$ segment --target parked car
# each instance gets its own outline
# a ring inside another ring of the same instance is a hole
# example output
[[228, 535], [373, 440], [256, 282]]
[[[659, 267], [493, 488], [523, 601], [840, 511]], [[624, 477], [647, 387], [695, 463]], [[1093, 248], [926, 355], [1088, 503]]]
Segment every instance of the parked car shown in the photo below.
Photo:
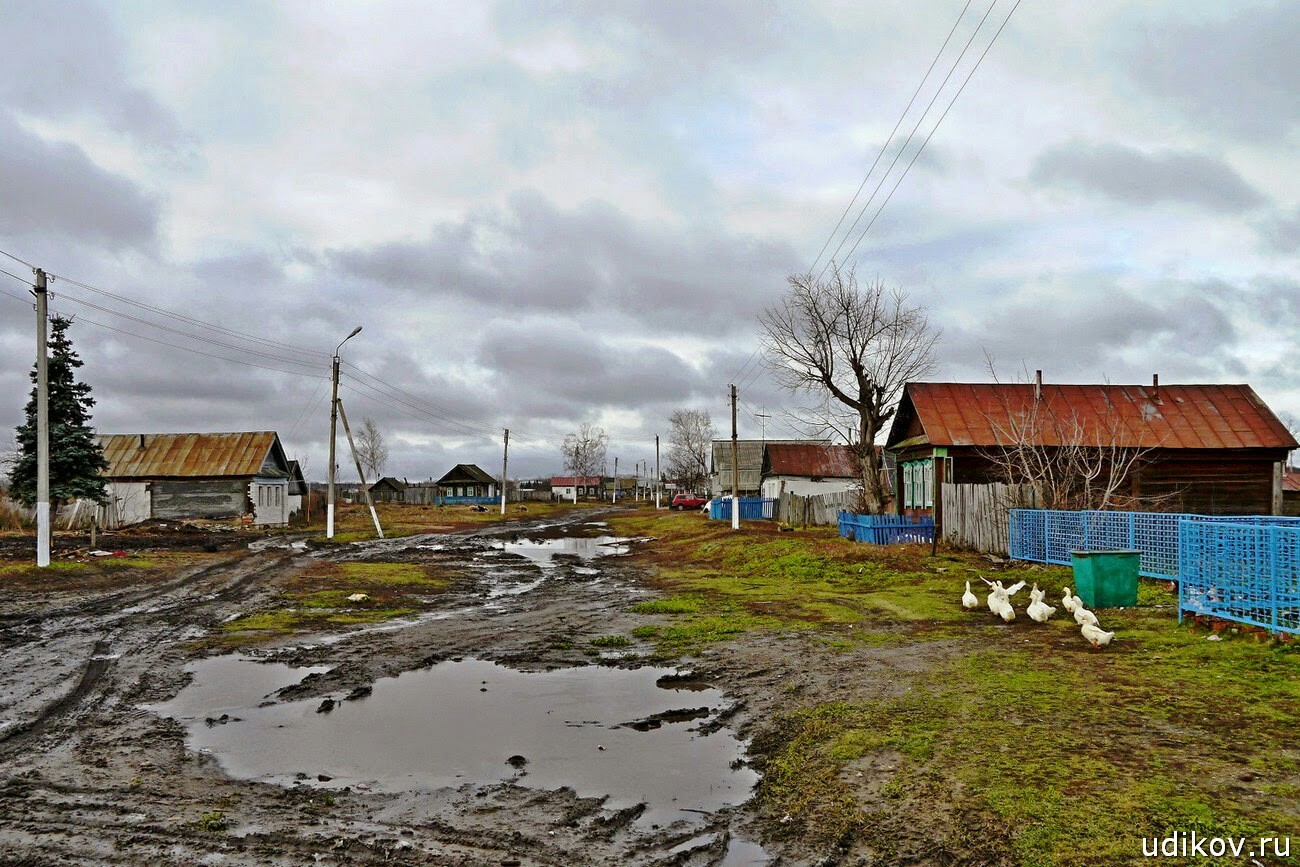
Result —
[[708, 502], [707, 498], [691, 493], [682, 493], [674, 496], [669, 508], [676, 510], [697, 509], [704, 505]]

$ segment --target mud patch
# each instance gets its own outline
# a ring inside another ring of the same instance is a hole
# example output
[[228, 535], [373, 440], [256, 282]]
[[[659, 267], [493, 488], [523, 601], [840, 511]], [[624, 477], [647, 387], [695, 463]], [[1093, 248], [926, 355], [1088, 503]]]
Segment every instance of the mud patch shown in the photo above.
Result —
[[[376, 682], [369, 696], [335, 703], [324, 713], [320, 698], [266, 704], [265, 697], [311, 672], [227, 655], [190, 664], [194, 679], [174, 700], [150, 709], [184, 723], [188, 748], [215, 755], [224, 771], [236, 778], [393, 792], [508, 783], [548, 791], [566, 787], [585, 797], [608, 797], [609, 808], [637, 808], [637, 822], [656, 825], [697, 818], [747, 801], [758, 776], [744, 764], [745, 746], [725, 728], [709, 725], [728, 708], [726, 697], [715, 688], [691, 692], [688, 707], [679, 692], [657, 684], [674, 670], [649, 667], [630, 670], [600, 666], [524, 672], [476, 659], [450, 661]], [[626, 721], [653, 720], [657, 725], [631, 727]], [[206, 725], [226, 714], [226, 725]]]

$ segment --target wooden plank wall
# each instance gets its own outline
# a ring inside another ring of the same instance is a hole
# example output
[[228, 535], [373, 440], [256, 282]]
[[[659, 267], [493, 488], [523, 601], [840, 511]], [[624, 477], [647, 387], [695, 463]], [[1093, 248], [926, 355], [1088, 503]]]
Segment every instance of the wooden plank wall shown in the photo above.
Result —
[[775, 516], [777, 520], [790, 525], [805, 526], [837, 525], [839, 511], [850, 511], [857, 508], [860, 496], [857, 490], [839, 493], [803, 496], [787, 492], [782, 494], [777, 502]]
[[1008, 554], [1009, 510], [1013, 508], [1037, 508], [1037, 501], [1032, 487], [1028, 485], [1008, 485], [999, 483], [977, 484], [962, 484], [944, 483], [941, 494], [943, 506], [942, 538], [945, 543], [958, 547], [972, 548], [983, 553]]

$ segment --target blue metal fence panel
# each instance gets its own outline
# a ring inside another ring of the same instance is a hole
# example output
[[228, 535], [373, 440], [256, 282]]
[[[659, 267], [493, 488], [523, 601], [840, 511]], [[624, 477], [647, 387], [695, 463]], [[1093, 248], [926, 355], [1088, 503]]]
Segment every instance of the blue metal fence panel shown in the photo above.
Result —
[[1262, 627], [1277, 632], [1300, 634], [1300, 525], [1282, 523], [1205, 521], [1185, 519], [1179, 522], [1179, 618], [1185, 611]]
[[1011, 558], [1067, 566], [1072, 564], [1071, 550], [1138, 550], [1141, 556], [1140, 573], [1147, 577], [1177, 580], [1180, 573], [1180, 521], [1211, 524], [1228, 522], [1256, 526], [1279, 526], [1300, 528], [1300, 519], [1272, 516], [1213, 516], [1167, 513], [1012, 509], [1010, 513], [1009, 541]]
[[932, 542], [934, 535], [934, 522], [932, 517], [920, 517], [913, 519], [906, 516], [857, 514], [841, 511], [838, 515], [839, 535], [850, 540], [882, 545], [913, 542]]
[[435, 499], [435, 505], [491, 505], [500, 503], [499, 497], [465, 497], [443, 496]]
[[[776, 500], [771, 498], [751, 497], [739, 498], [741, 520], [773, 520], [775, 515]], [[728, 499], [716, 498], [709, 504], [709, 518], [713, 520], [725, 520], [730, 521], [732, 516], [731, 508], [732, 500]]]

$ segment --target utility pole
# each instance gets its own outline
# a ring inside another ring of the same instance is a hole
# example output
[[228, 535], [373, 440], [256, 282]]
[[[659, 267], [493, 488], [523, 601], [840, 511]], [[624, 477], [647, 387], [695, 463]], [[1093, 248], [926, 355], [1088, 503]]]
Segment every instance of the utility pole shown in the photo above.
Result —
[[501, 516], [506, 515], [506, 486], [508, 459], [509, 429], [504, 429], [503, 466], [501, 480], [501, 489], [500, 493], [501, 501]]
[[619, 481], [618, 474], [618, 457], [616, 456], [614, 460], [614, 482], [611, 497], [611, 503], [617, 503], [618, 486], [619, 488], [618, 481]]
[[336, 446], [336, 435], [339, 405], [338, 391], [339, 383], [341, 346], [361, 331], [363, 326], [357, 326], [337, 345], [332, 361], [332, 396], [331, 403], [327, 506], [327, 538], [332, 539], [334, 535], [335, 511]]
[[731, 506], [732, 522], [732, 530], [738, 530], [740, 525], [739, 513], [740, 507], [738, 492], [739, 469], [738, 464], [737, 404], [738, 394], [736, 385], [732, 384], [730, 388], [732, 433], [733, 490]]
[[382, 529], [377, 514], [365, 477], [361, 461], [357, 452], [347, 419], [345, 410], [340, 399], [337, 405], [338, 409], [360, 481], [360, 485], [371, 514], [379, 539], [384, 538]]
[[38, 323], [37, 350], [37, 471], [36, 494], [37, 544], [37, 566], [42, 568], [50, 566], [51, 531], [50, 514], [48, 366], [47, 330], [48, 302], [46, 273], [41, 269], [36, 267], [35, 297]]
[[660, 439], [658, 434], [655, 438], [655, 455], [656, 453], [655, 464], [656, 468], [655, 473], [655, 506], [656, 510], [660, 508], [660, 482], [661, 478], [659, 465], [660, 455]]

